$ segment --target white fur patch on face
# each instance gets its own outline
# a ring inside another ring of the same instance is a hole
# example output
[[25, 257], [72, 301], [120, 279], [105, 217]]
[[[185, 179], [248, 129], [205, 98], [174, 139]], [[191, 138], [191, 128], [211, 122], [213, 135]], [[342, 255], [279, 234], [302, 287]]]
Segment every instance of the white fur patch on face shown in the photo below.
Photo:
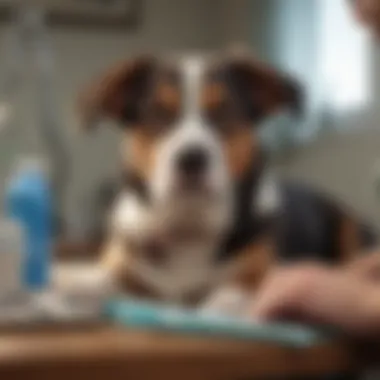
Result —
[[[205, 68], [205, 62], [199, 57], [184, 59], [180, 66], [183, 91], [183, 112], [176, 124], [168, 134], [159, 141], [155, 149], [154, 166], [152, 177], [149, 185], [154, 203], [170, 207], [174, 204], [189, 202], [188, 195], [178, 189], [179, 178], [176, 165], [180, 155], [190, 148], [199, 148], [207, 153], [209, 161], [204, 181], [208, 192], [218, 202], [207, 202], [210, 208], [218, 208], [218, 215], [226, 215], [230, 212], [219, 213], [221, 209], [230, 207], [231, 187], [231, 182], [221, 140], [218, 135], [202, 116], [200, 104], [200, 98]], [[205, 197], [201, 190], [198, 195], [194, 191], [191, 197]], [[201, 203], [203, 209], [206, 203]]]
[[280, 188], [277, 180], [272, 173], [267, 173], [263, 175], [260, 181], [258, 191], [256, 195], [253, 199], [252, 207], [259, 215], [266, 216], [270, 215], [278, 211], [282, 204]]

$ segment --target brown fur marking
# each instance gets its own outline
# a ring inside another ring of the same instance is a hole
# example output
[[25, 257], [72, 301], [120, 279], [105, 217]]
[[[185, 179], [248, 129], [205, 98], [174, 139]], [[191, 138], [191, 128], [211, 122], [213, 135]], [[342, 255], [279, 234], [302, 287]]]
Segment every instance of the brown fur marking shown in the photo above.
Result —
[[230, 61], [235, 70], [242, 73], [252, 88], [252, 100], [256, 106], [260, 108], [266, 116], [277, 112], [281, 109], [287, 108], [297, 113], [302, 107], [302, 91], [297, 81], [290, 76], [284, 74], [270, 66], [261, 62], [253, 57], [247, 56], [241, 56]]
[[131, 257], [125, 244], [123, 240], [120, 236], [112, 236], [106, 243], [101, 252], [100, 266], [115, 279], [125, 270], [125, 268], [129, 263]]
[[133, 132], [126, 136], [127, 144], [128, 148], [127, 157], [127, 166], [130, 167], [143, 178], [146, 179], [150, 178], [153, 169], [154, 163], [154, 157], [155, 149], [157, 142], [156, 138], [145, 132], [146, 128], [142, 127], [133, 128]]
[[265, 237], [244, 248], [237, 256], [238, 258], [235, 264], [237, 269], [236, 274], [233, 278], [232, 282], [242, 287], [250, 289], [255, 288], [260, 284], [269, 271], [275, 265], [276, 261], [275, 249], [270, 237]]
[[207, 85], [202, 92], [201, 97], [201, 104], [204, 109], [211, 109], [220, 106], [226, 98], [226, 89], [224, 85], [220, 83], [212, 83], [208, 85]]
[[256, 139], [251, 130], [247, 127], [239, 127], [236, 131], [232, 133], [225, 139], [224, 144], [224, 149], [226, 153], [229, 169], [234, 178], [240, 178], [246, 173], [252, 162], [258, 150], [258, 145]]
[[110, 69], [97, 80], [90, 84], [79, 96], [79, 112], [83, 126], [87, 128], [92, 127], [99, 118], [106, 116], [118, 120], [121, 116], [123, 112], [124, 100], [123, 96], [127, 80], [138, 68], [146, 66], [152, 62], [152, 58], [148, 57], [141, 57], [137, 59], [120, 62]]
[[170, 84], [162, 82], [156, 86], [154, 98], [156, 99], [156, 103], [171, 110], [178, 111], [181, 102], [179, 93], [178, 88]]
[[338, 241], [340, 257], [343, 262], [348, 262], [355, 258], [358, 254], [361, 248], [361, 243], [359, 227], [356, 221], [347, 215], [343, 215], [342, 219], [340, 223], [338, 234]]

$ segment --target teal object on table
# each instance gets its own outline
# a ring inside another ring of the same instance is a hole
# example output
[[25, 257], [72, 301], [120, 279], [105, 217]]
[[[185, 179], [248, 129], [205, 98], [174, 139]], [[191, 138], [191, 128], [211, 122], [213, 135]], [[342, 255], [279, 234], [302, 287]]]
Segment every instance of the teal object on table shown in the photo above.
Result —
[[202, 313], [195, 311], [165, 306], [128, 299], [116, 299], [108, 302], [105, 307], [105, 313], [106, 317], [116, 322], [128, 327], [167, 331], [171, 331], [186, 334], [195, 334], [226, 338], [240, 339], [254, 341], [271, 342], [283, 345], [304, 348], [327, 341], [330, 336], [320, 331], [307, 326], [290, 324], [255, 323], [237, 319]]

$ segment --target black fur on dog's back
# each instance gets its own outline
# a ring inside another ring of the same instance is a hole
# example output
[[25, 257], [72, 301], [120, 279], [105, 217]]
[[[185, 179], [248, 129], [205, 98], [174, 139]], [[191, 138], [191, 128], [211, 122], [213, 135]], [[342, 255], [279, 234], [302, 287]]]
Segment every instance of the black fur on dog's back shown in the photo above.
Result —
[[348, 221], [353, 224], [357, 230], [358, 243], [363, 251], [374, 248], [379, 239], [374, 228], [361, 220], [355, 215], [351, 215], [346, 207], [340, 204], [324, 194], [309, 187], [295, 182], [285, 181], [281, 184], [282, 202], [282, 210], [278, 222], [278, 227], [276, 239], [280, 257], [285, 261], [298, 261], [308, 259], [315, 259], [332, 263], [344, 260], [341, 244], [342, 225]]

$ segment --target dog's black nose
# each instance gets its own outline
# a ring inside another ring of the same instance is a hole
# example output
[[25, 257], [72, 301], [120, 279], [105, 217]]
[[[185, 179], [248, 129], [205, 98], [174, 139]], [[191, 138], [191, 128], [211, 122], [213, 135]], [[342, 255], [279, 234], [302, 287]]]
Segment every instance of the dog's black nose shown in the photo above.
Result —
[[177, 167], [180, 173], [184, 175], [194, 176], [202, 174], [207, 168], [209, 161], [209, 154], [204, 148], [196, 146], [198, 147], [194, 147], [188, 148], [182, 152], [180, 154], [177, 161]]

